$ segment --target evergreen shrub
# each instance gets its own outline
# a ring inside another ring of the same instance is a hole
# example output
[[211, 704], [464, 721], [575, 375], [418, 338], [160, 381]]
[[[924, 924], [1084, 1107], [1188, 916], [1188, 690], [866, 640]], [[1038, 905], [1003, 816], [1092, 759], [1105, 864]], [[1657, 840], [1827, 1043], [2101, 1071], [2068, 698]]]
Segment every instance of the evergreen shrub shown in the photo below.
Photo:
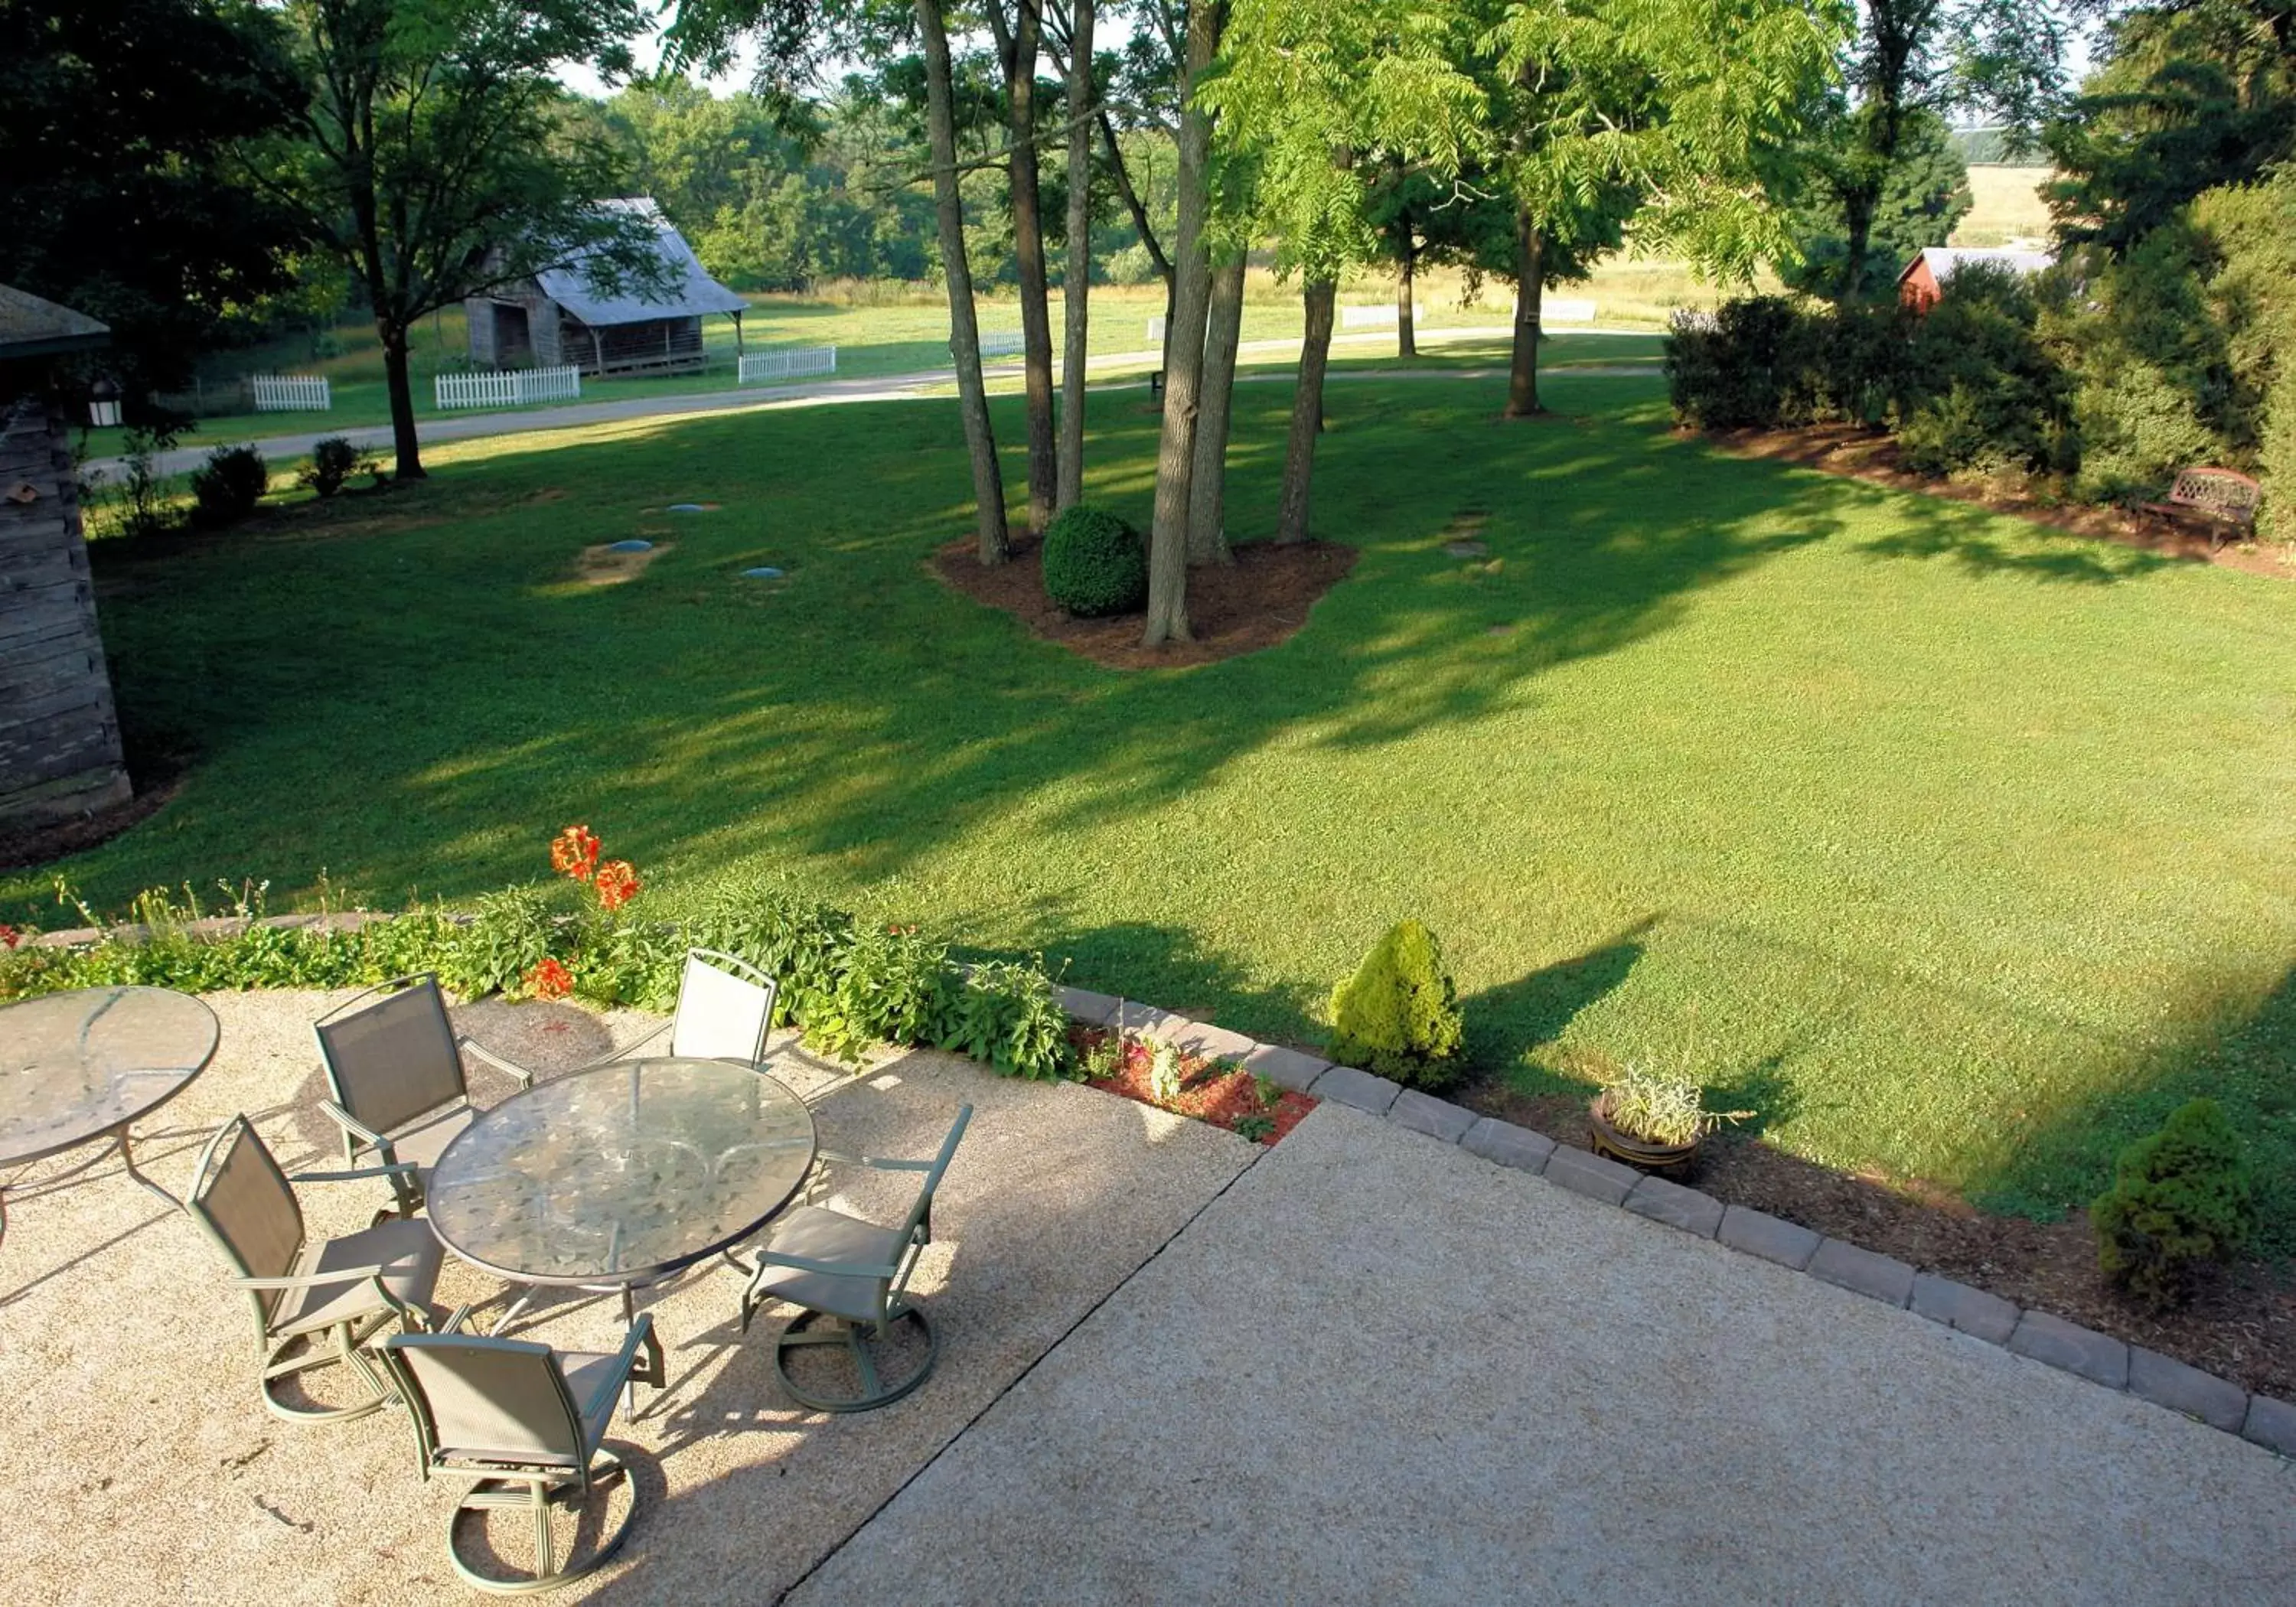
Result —
[[1047, 596], [1074, 616], [1090, 618], [1125, 613], [1145, 606], [1148, 581], [1147, 556], [1139, 532], [1119, 517], [1105, 510], [1078, 503], [1057, 515], [1046, 531], [1042, 554], [1043, 584]]
[[1329, 1051], [1335, 1061], [1363, 1068], [1402, 1084], [1432, 1090], [1447, 1086], [1464, 1070], [1461, 1054], [1464, 1029], [1453, 979], [1444, 969], [1438, 939], [1419, 921], [1405, 919], [1388, 931], [1368, 954], [1352, 978], [1335, 989], [1330, 1004], [1333, 1028]]
[[216, 526], [237, 521], [250, 513], [268, 488], [268, 470], [260, 451], [250, 445], [215, 448], [190, 480], [201, 521]]
[[2253, 1234], [2256, 1215], [2252, 1183], [2235, 1131], [2215, 1101], [2200, 1097], [2176, 1110], [2161, 1130], [2129, 1145], [2118, 1158], [2116, 1183], [2090, 1207], [2102, 1270], [2114, 1284], [2157, 1308], [2173, 1308], [2189, 1300], [2198, 1271], [2210, 1262], [2230, 1262]]

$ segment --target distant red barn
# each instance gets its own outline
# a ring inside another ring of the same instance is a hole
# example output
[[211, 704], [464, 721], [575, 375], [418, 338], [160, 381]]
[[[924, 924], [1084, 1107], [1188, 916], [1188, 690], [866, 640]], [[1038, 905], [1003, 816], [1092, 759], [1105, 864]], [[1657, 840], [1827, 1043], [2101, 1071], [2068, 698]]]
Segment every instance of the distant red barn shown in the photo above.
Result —
[[1898, 276], [1898, 288], [1900, 303], [1916, 311], [1924, 311], [1939, 299], [1944, 283], [1961, 266], [1973, 262], [1998, 263], [2030, 275], [2052, 266], [2053, 258], [2046, 252], [2005, 249], [1924, 248], [1907, 265]]

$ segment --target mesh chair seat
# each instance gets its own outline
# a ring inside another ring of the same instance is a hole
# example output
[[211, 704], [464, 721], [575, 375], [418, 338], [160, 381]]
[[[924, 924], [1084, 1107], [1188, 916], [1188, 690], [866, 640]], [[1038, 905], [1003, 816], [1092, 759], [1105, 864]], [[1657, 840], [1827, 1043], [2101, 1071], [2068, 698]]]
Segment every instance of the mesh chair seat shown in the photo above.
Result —
[[[857, 1267], [892, 1267], [899, 1261], [907, 1241], [902, 1230], [880, 1226], [825, 1207], [802, 1205], [775, 1223], [769, 1247], [776, 1254]], [[867, 1275], [822, 1273], [767, 1263], [759, 1268], [751, 1294], [774, 1297], [796, 1306], [858, 1322], [873, 1322], [881, 1316], [882, 1279]]]
[[[395, 1220], [350, 1234], [305, 1247], [292, 1267], [294, 1275], [308, 1275], [356, 1267], [383, 1265], [382, 1284], [402, 1303], [416, 1307], [429, 1301], [443, 1261], [443, 1247], [426, 1223]], [[371, 1280], [310, 1287], [285, 1291], [272, 1315], [272, 1332], [275, 1338], [286, 1339], [373, 1316], [392, 1316], [394, 1308], [378, 1294]]]
[[428, 1176], [448, 1144], [474, 1121], [480, 1112], [475, 1107], [466, 1104], [449, 1108], [406, 1129], [388, 1136], [396, 1162], [417, 1166], [427, 1188]]

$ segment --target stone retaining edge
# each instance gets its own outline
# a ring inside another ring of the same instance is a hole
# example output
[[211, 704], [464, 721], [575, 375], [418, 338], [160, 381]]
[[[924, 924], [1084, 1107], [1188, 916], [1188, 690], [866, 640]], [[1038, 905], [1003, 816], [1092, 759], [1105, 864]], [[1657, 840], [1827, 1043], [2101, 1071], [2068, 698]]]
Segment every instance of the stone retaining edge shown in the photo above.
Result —
[[1701, 1190], [1646, 1175], [1529, 1129], [1283, 1045], [1249, 1042], [1231, 1031], [1112, 996], [1062, 987], [1062, 1007], [1078, 1023], [1169, 1038], [1191, 1049], [1205, 1045], [1290, 1088], [1364, 1112], [1438, 1143], [1456, 1146], [1492, 1164], [1524, 1172], [1744, 1255], [1751, 1255], [2120, 1392], [2126, 1393], [2231, 1433], [2285, 1458], [2296, 1459], [2296, 1406], [2087, 1328], [1774, 1217], [1723, 1202]]

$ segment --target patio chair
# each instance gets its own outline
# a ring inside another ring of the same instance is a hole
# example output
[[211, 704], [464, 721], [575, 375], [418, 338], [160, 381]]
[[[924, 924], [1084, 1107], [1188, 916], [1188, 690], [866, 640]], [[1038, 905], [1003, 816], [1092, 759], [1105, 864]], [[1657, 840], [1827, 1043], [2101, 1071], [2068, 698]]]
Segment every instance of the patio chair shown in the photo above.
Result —
[[[578, 1564], [572, 1553], [580, 1537], [580, 1514], [592, 1494], [627, 1477], [625, 1462], [602, 1446], [619, 1395], [633, 1378], [660, 1390], [665, 1379], [663, 1353], [650, 1316], [641, 1316], [630, 1327], [618, 1354], [562, 1352], [540, 1343], [472, 1336], [455, 1332], [394, 1336], [382, 1346], [382, 1357], [414, 1417], [423, 1478], [438, 1473], [469, 1480], [472, 1486], [448, 1518], [446, 1538], [448, 1559], [463, 1581], [481, 1590], [520, 1593], [554, 1587], [599, 1567], [619, 1549], [638, 1513], [639, 1488], [631, 1480], [629, 1510]], [[465, 1513], [524, 1506], [531, 1510], [536, 1555], [531, 1578], [504, 1579], [478, 1573], [464, 1559], [457, 1540]], [[564, 1565], [558, 1562], [553, 1521], [554, 1507], [578, 1514]]]
[[[341, 1237], [311, 1242], [291, 1184], [243, 1114], [226, 1123], [200, 1155], [184, 1208], [234, 1268], [234, 1285], [249, 1291], [262, 1361], [259, 1386], [268, 1410], [291, 1422], [343, 1421], [370, 1414], [393, 1399], [392, 1389], [367, 1361], [366, 1346], [384, 1328], [423, 1329], [441, 1264], [443, 1249], [426, 1224], [393, 1220]], [[347, 1406], [291, 1406], [273, 1393], [275, 1380], [336, 1364], [348, 1367], [365, 1385], [368, 1394]], [[381, 1168], [348, 1172], [299, 1174], [298, 1181], [336, 1181], [381, 1175]]]
[[762, 1063], [776, 1004], [776, 981], [738, 957], [710, 949], [688, 949], [674, 1019], [613, 1055], [615, 1059], [631, 1058], [642, 1046], [668, 1032], [670, 1055], [682, 1058], [723, 1059], [756, 1068]]
[[[970, 1104], [963, 1106], [935, 1157], [926, 1161], [824, 1154], [823, 1160], [881, 1170], [923, 1174], [917, 1195], [900, 1227], [885, 1228], [824, 1206], [797, 1206], [775, 1225], [741, 1300], [741, 1326], [746, 1332], [758, 1307], [771, 1297], [802, 1308], [775, 1341], [775, 1369], [785, 1390], [800, 1404], [825, 1412], [852, 1412], [888, 1405], [918, 1388], [936, 1364], [940, 1342], [927, 1316], [905, 1288], [922, 1248], [931, 1241], [931, 1209], [939, 1183], [973, 1113]], [[832, 1393], [795, 1382], [789, 1368], [792, 1352], [824, 1345], [841, 1345], [849, 1356], [860, 1386], [854, 1393]], [[912, 1322], [923, 1338], [927, 1354], [906, 1378], [889, 1383], [880, 1365], [896, 1323]]]
[[505, 1073], [523, 1087], [532, 1086], [532, 1073], [455, 1034], [435, 975], [425, 973], [397, 979], [371, 988], [319, 1019], [314, 1029], [333, 1098], [321, 1106], [342, 1130], [347, 1165], [357, 1165], [368, 1153], [390, 1171], [396, 1215], [410, 1218], [423, 1203], [429, 1171], [447, 1146], [475, 1117], [462, 1057], [464, 1053]]

